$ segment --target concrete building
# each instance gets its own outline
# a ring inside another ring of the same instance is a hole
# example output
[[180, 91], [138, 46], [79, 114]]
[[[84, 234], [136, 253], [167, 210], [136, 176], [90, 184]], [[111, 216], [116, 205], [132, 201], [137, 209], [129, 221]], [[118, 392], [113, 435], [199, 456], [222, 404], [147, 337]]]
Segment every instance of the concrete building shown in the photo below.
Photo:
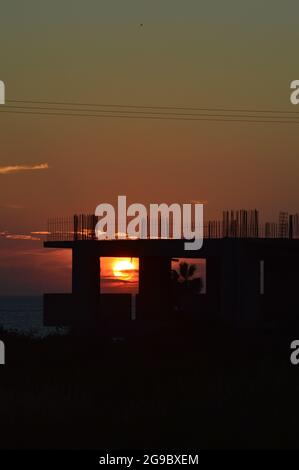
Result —
[[133, 323], [135, 329], [141, 324], [149, 327], [157, 322], [169, 324], [173, 320], [171, 285], [171, 258], [202, 258], [206, 260], [206, 293], [198, 296], [198, 315], [205, 315], [216, 322], [219, 318], [236, 327], [255, 327], [267, 324], [289, 324], [296, 320], [299, 309], [298, 283], [299, 277], [299, 240], [254, 238], [221, 238], [217, 239], [205, 239], [202, 250], [196, 251], [184, 251], [184, 240], [173, 239], [121, 240], [106, 240], [100, 241], [92, 239], [48, 241], [43, 243], [46, 248], [59, 248], [72, 250], [72, 294], [44, 294], [44, 323], [49, 326], [70, 325], [76, 332], [91, 334], [104, 331], [108, 324], [120, 325], [132, 323], [130, 317], [131, 295], [110, 296], [100, 293], [100, 267], [101, 257], [139, 257], [139, 293], [137, 297], [137, 321]]

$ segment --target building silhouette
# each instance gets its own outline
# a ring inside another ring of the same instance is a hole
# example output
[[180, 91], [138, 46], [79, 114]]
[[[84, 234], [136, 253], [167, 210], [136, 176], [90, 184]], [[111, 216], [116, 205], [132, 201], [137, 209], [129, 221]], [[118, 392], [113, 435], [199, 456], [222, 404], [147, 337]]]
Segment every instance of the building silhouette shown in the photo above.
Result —
[[[298, 285], [299, 248], [298, 215], [280, 214], [278, 225], [270, 222], [261, 227], [257, 211], [225, 211], [222, 221], [210, 221], [205, 226], [205, 237], [202, 249], [194, 251], [184, 251], [184, 239], [126, 239], [96, 240], [94, 232], [96, 216], [80, 215], [72, 219], [58, 218], [49, 222], [49, 238], [43, 243], [46, 248], [59, 248], [72, 250], [72, 294], [44, 294], [44, 324], [50, 326], [69, 326], [79, 334], [100, 334], [106, 331], [121, 334], [125, 331], [145, 328], [150, 329], [162, 324], [168, 325], [175, 321], [186, 321], [186, 315], [178, 316], [173, 309], [171, 270], [172, 258], [206, 259], [206, 293], [192, 298], [195, 305], [195, 318], [208, 318], [216, 323], [219, 319], [235, 327], [258, 327], [268, 325], [290, 326], [296, 322], [299, 309]], [[136, 299], [129, 294], [101, 294], [100, 289], [100, 265], [102, 257], [130, 257], [139, 258], [139, 292]], [[132, 323], [131, 316], [132, 302], [136, 303], [136, 320]]]

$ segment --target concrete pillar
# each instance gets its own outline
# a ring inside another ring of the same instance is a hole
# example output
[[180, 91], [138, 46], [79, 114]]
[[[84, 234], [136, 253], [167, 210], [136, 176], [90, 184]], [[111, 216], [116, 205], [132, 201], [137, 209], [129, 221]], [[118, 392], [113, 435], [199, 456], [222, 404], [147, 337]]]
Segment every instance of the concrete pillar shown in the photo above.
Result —
[[160, 317], [167, 314], [171, 307], [171, 258], [160, 256], [148, 256], [139, 258], [139, 292], [141, 315], [145, 312], [149, 314], [153, 319], [156, 314]]
[[87, 295], [92, 295], [99, 294], [100, 290], [100, 258], [87, 248], [81, 246], [73, 248], [72, 269], [72, 290], [74, 294]]
[[235, 317], [237, 297], [237, 288], [236, 263], [236, 258], [233, 241], [234, 240], [228, 239], [222, 241], [221, 271], [220, 278], [220, 313], [224, 320], [230, 323], [234, 324], [236, 320]]
[[254, 327], [260, 325], [262, 321], [261, 314], [260, 272], [260, 259], [255, 251], [254, 244], [251, 247], [249, 241], [248, 245], [245, 242], [240, 244], [240, 250], [239, 250], [237, 263], [238, 269], [239, 292], [238, 305], [239, 315], [236, 319], [240, 327]]
[[260, 320], [260, 261], [256, 252], [254, 244], [246, 240], [228, 239], [223, 241], [221, 268], [220, 312], [223, 318], [236, 327], [247, 327], [256, 326]]
[[94, 331], [100, 315], [100, 257], [87, 247], [83, 246], [78, 246], [73, 248], [72, 271], [72, 288], [74, 304], [74, 327], [80, 331], [85, 331], [90, 332]]
[[210, 315], [216, 316], [219, 312], [220, 306], [220, 289], [221, 267], [221, 258], [219, 257], [214, 256], [206, 258], [206, 291], [205, 298], [206, 296], [205, 307], [206, 312]]
[[265, 257], [264, 264], [264, 302], [265, 312], [269, 321], [276, 322], [281, 326], [287, 326], [297, 321], [299, 306], [298, 286], [299, 284], [299, 257], [295, 255], [282, 255], [277, 252], [277, 255]]

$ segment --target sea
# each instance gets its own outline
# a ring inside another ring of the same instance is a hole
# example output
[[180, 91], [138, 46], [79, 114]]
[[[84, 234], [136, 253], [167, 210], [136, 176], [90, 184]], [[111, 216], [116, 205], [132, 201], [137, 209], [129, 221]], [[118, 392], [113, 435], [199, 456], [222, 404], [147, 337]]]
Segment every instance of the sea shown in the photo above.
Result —
[[45, 327], [43, 324], [43, 296], [0, 296], [0, 328], [10, 331], [36, 336], [46, 336], [53, 333], [64, 334], [68, 330], [65, 328]]

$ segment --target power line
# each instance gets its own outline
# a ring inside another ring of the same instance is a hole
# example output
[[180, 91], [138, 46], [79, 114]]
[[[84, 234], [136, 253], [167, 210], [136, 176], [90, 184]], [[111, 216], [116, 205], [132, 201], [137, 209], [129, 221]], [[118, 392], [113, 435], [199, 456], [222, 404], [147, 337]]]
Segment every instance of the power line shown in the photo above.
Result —
[[138, 109], [150, 109], [154, 110], [157, 109], [164, 110], [199, 111], [222, 112], [226, 112], [253, 113], [259, 113], [282, 114], [299, 114], [299, 111], [275, 110], [256, 109], [238, 108], [235, 109], [231, 108], [213, 108], [191, 107], [160, 106], [148, 106], [134, 105], [112, 104], [81, 103], [75, 102], [67, 102], [45, 101], [41, 101], [35, 100], [31, 101], [27, 100], [5, 100], [8, 102], [13, 103], [36, 104], [71, 106], [75, 106], [104, 107], [119, 108]]
[[73, 113], [60, 112], [26, 111], [17, 111], [5, 109], [3, 110], [0, 109], [0, 113], [20, 114], [25, 115], [27, 114], [32, 115], [65, 116], [72, 117], [87, 117], [114, 118], [137, 119], [167, 120], [188, 121], [199, 121], [222, 122], [236, 122], [259, 123], [289, 124], [299, 124], [299, 121], [293, 120], [290, 121], [286, 120], [278, 120], [279, 118], [272, 117], [271, 119], [275, 119], [276, 120], [254, 119], [229, 119], [235, 116], [227, 116], [227, 118], [214, 118], [210, 115], [211, 119], [209, 118], [194, 118], [153, 116], [134, 115], [134, 116], [125, 114], [121, 115], [117, 115], [115, 114], [111, 115], [107, 114], [102, 115], [100, 114], [82, 114], [77, 112]]
[[[221, 117], [225, 118], [229, 117], [236, 118], [259, 118], [259, 116], [242, 114], [233, 114], [235, 115], [223, 114], [191, 113], [162, 112], [134, 111], [115, 111], [107, 110], [99, 109], [101, 110], [79, 109], [81, 110], [75, 109], [61, 108], [51, 107], [19, 106], [5, 106], [4, 104], [3, 108], [8, 109], [18, 109], [46, 111], [55, 111], [68, 112], [72, 111], [76, 113], [79, 111], [80, 112], [88, 113], [92, 112], [111, 113], [118, 113], [130, 114], [143, 115], [141, 114], [152, 115], [179, 116], [186, 117], [184, 116], [193, 117]], [[263, 119], [281, 119], [281, 116], [262, 116]], [[286, 117], [284, 118], [291, 119], [298, 119], [299, 117], [295, 116]]]

